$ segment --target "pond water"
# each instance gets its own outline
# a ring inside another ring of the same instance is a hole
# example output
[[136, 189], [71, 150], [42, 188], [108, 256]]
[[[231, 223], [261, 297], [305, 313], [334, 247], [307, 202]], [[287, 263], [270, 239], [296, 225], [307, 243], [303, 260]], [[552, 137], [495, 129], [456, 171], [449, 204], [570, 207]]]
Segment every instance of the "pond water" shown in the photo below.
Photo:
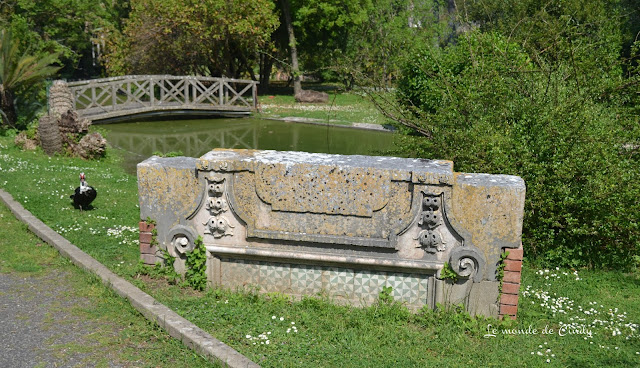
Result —
[[340, 127], [250, 118], [218, 118], [188, 120], [182, 119], [159, 121], [141, 121], [100, 125], [107, 130], [106, 138], [112, 146], [125, 151], [124, 167], [129, 172], [135, 174], [136, 164], [156, 153], [181, 152], [183, 156], [198, 157], [214, 148], [230, 148], [263, 149], [286, 151], [301, 151], [319, 153], [346, 154], [381, 155], [394, 148], [393, 134], [387, 132]]

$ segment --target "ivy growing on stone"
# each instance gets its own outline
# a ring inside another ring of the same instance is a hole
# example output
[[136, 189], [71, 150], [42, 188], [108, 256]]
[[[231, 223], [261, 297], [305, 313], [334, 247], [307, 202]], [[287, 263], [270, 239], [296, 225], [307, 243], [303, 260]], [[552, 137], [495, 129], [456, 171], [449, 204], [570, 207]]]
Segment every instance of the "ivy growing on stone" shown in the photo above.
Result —
[[195, 246], [194, 250], [186, 255], [186, 263], [185, 261], [186, 270], [184, 283], [196, 290], [200, 290], [201, 291], [205, 289], [207, 284], [206, 269], [206, 250], [204, 246], [202, 237], [200, 235], [195, 241]]

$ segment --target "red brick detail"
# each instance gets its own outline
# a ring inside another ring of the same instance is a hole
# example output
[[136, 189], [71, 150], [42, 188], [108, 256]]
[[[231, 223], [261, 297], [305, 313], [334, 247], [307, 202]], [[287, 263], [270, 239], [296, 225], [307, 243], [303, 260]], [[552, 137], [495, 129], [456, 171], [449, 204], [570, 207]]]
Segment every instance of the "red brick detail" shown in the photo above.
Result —
[[152, 223], [148, 223], [145, 221], [140, 221], [139, 224], [139, 231], [142, 232], [151, 232], [155, 227], [156, 226]]
[[505, 294], [510, 294], [517, 295], [519, 294], [519, 290], [520, 284], [511, 283], [505, 282], [503, 282], [502, 287], [502, 293]]
[[523, 260], [523, 248], [521, 247], [517, 249], [506, 249], [506, 250], [508, 253], [506, 260], [514, 260], [519, 261]]
[[500, 306], [500, 310], [499, 314], [503, 316], [505, 315], [516, 316], [517, 314], [517, 306], [515, 305], [511, 305], [501, 304]]
[[508, 258], [505, 262], [505, 266], [504, 270], [507, 271], [521, 272], [522, 268], [522, 261], [508, 260]]
[[156, 226], [152, 223], [148, 223], [145, 221], [140, 221], [139, 224], [139, 231], [142, 232], [151, 232], [155, 227]]
[[140, 243], [144, 243], [151, 244], [152, 240], [152, 234], [148, 232], [140, 232], [139, 237], [139, 239]]
[[523, 249], [522, 245], [517, 249], [504, 249], [508, 253], [504, 262], [504, 273], [502, 281], [502, 288], [500, 297], [499, 316], [502, 319], [507, 318], [516, 319], [518, 306], [519, 295], [519, 291], [521, 280], [522, 263], [523, 257]]
[[505, 294], [503, 293], [500, 300], [501, 305], [510, 305], [517, 306], [518, 304], [518, 295], [509, 294]]
[[521, 278], [521, 272], [507, 271], [504, 272], [503, 282], [508, 282], [513, 283], [520, 284]]
[[147, 223], [146, 221], [139, 221], [139, 228], [140, 232], [139, 235], [139, 239], [141, 258], [144, 263], [150, 265], [155, 265], [156, 261], [156, 257], [155, 255], [157, 248], [155, 245], [152, 245], [153, 241], [153, 236], [152, 232], [155, 227], [155, 225], [151, 223]]
[[140, 253], [143, 254], [155, 254], [157, 250], [156, 246], [151, 246], [150, 244], [141, 242], [140, 245]]

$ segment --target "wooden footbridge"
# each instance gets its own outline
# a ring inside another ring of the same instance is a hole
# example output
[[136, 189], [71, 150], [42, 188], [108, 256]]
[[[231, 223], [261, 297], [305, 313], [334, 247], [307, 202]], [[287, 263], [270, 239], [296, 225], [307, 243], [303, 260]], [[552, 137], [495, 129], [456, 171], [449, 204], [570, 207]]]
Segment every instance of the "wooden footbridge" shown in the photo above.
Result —
[[217, 115], [228, 116], [247, 115], [257, 109], [257, 82], [248, 80], [206, 77], [159, 75], [136, 75], [72, 82], [68, 83], [73, 99], [74, 108], [80, 116], [99, 122], [129, 119], [134, 116], [182, 114], [189, 115]]

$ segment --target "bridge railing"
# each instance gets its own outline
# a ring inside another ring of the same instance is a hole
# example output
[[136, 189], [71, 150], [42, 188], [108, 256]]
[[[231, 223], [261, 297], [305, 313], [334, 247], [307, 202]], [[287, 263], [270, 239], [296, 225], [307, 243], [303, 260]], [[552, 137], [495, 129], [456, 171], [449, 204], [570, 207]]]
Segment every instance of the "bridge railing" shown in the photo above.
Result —
[[109, 115], [161, 110], [175, 110], [179, 109], [202, 110], [244, 111], [257, 109], [257, 81], [225, 78], [161, 75], [135, 75], [74, 82], [68, 83], [74, 99], [74, 108], [83, 116]]

